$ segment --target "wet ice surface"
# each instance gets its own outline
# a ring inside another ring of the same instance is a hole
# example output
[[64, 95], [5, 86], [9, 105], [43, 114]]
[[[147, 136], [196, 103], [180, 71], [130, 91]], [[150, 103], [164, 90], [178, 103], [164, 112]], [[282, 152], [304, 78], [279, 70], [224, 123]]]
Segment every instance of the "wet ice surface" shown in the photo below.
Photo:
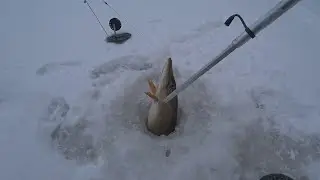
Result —
[[[179, 123], [174, 133], [167, 137], [158, 137], [147, 132], [144, 123], [151, 102], [144, 93], [148, 88], [147, 78], [157, 81], [165, 59], [172, 56], [177, 85], [181, 84], [228, 45], [243, 28], [236, 23], [229, 27], [223, 25], [224, 20], [232, 13], [239, 12], [249, 24], [274, 5], [277, 1], [216, 1], [196, 1], [159, 2], [109, 1], [120, 14], [124, 30], [134, 34], [130, 40], [120, 46], [105, 44], [103, 34], [87, 8], [70, 2], [49, 1], [36, 3], [13, 1], [5, 1], [3, 14], [9, 19], [2, 28], [4, 36], [1, 46], [0, 77], [0, 118], [2, 122], [0, 140], [3, 145], [0, 151], [0, 179], [60, 179], [91, 180], [114, 179], [120, 180], [147, 179], [198, 180], [214, 179], [235, 180], [258, 179], [267, 173], [283, 173], [298, 179], [319, 180], [320, 163], [319, 114], [320, 87], [316, 80], [319, 75], [319, 64], [317, 50], [320, 30], [315, 5], [298, 6], [247, 44], [233, 53], [179, 95]], [[101, 17], [115, 16], [97, 2], [91, 3]], [[21, 22], [24, 28], [13, 28], [17, 19], [21, 19], [21, 13], [30, 20]]]

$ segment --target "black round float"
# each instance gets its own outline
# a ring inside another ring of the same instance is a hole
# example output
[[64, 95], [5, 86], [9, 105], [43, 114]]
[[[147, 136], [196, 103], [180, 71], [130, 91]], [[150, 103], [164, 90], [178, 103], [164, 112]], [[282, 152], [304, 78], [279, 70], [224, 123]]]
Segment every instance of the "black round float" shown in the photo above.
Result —
[[271, 173], [273, 174], [264, 175], [264, 176], [259, 179], [261, 180], [292, 180], [294, 179], [286, 175], [279, 173]]
[[125, 42], [129, 39], [130, 39], [132, 35], [130, 33], [126, 32], [120, 33], [116, 33], [116, 31], [120, 30], [122, 26], [121, 22], [120, 20], [116, 18], [111, 18], [109, 22], [109, 26], [114, 32], [114, 34], [110, 36], [109, 35], [106, 39], [107, 42], [112, 43], [121, 44]]
[[116, 18], [113, 18], [109, 20], [109, 26], [113, 31], [117, 31], [121, 29], [122, 25], [120, 20]]

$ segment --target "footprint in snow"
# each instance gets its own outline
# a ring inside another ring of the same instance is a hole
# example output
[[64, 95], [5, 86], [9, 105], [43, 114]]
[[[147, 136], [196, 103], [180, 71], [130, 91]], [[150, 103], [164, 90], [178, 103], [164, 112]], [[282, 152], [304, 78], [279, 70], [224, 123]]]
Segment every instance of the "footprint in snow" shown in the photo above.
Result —
[[[84, 163], [95, 160], [97, 156], [97, 149], [98, 149], [94, 143], [93, 136], [85, 133], [86, 127], [87, 129], [90, 123], [87, 119], [86, 115], [82, 115], [78, 117], [71, 116], [67, 119], [67, 114], [71, 109], [71, 108], [63, 97], [56, 97], [51, 100], [48, 106], [46, 113], [43, 120], [47, 122], [56, 124], [51, 133], [51, 138], [53, 147], [67, 159], [70, 160], [75, 160], [80, 163]], [[73, 109], [73, 113], [76, 111]]]
[[65, 67], [71, 67], [78, 66], [82, 63], [73, 61], [69, 61], [67, 62], [57, 63], [59, 62], [48, 63], [39, 68], [36, 72], [37, 75], [42, 76], [46, 74], [47, 73], [48, 73], [60, 70]]
[[125, 56], [119, 57], [105, 63], [93, 68], [93, 70], [91, 72], [91, 77], [92, 79], [96, 79], [100, 77], [102, 75], [106, 75], [112, 73], [116, 72], [115, 71], [123, 69], [123, 70], [140, 71], [146, 70], [152, 68], [152, 64], [147, 62], [148, 58], [143, 56], [132, 55], [129, 55]]

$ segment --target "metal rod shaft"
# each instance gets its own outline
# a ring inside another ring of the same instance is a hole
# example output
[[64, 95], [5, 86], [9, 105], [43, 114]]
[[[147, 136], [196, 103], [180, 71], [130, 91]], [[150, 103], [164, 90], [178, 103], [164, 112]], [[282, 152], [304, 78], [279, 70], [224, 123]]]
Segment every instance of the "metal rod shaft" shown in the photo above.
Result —
[[85, 0], [85, 2], [88, 6], [96, 18], [98, 22], [104, 31], [107, 36], [109, 36], [109, 35], [106, 30], [103, 26], [99, 20], [97, 16], [94, 12], [90, 5], [89, 6], [88, 0]]
[[[244, 31], [244, 32], [240, 34], [237, 38], [235, 38], [229, 46], [203, 67], [197, 72], [191, 76], [188, 80], [179, 86], [178, 86], [176, 90], [169, 94], [164, 100], [164, 102], [168, 102], [182, 91], [184, 90], [195, 81], [204, 74], [230, 54], [236, 49], [240, 47], [251, 39], [247, 32]], [[256, 34], [257, 34], [277, 19], [283, 14], [290, 9], [295, 5], [302, 0], [282, 0], [277, 4], [263, 16], [258, 19], [251, 27], [248, 27]]]

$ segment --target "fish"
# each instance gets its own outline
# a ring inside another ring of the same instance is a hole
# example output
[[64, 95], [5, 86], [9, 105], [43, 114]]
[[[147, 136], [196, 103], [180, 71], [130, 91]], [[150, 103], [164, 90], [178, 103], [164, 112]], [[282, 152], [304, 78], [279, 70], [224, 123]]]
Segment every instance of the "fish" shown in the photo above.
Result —
[[151, 100], [151, 104], [146, 122], [146, 127], [148, 131], [158, 136], [165, 135], [167, 136], [174, 132], [178, 121], [178, 96], [176, 96], [168, 102], [163, 101], [168, 95], [176, 89], [176, 82], [175, 77], [173, 71], [173, 66], [172, 59], [168, 58], [165, 63], [160, 76], [159, 81], [157, 85], [150, 79], [148, 79], [149, 92], [144, 92]]

